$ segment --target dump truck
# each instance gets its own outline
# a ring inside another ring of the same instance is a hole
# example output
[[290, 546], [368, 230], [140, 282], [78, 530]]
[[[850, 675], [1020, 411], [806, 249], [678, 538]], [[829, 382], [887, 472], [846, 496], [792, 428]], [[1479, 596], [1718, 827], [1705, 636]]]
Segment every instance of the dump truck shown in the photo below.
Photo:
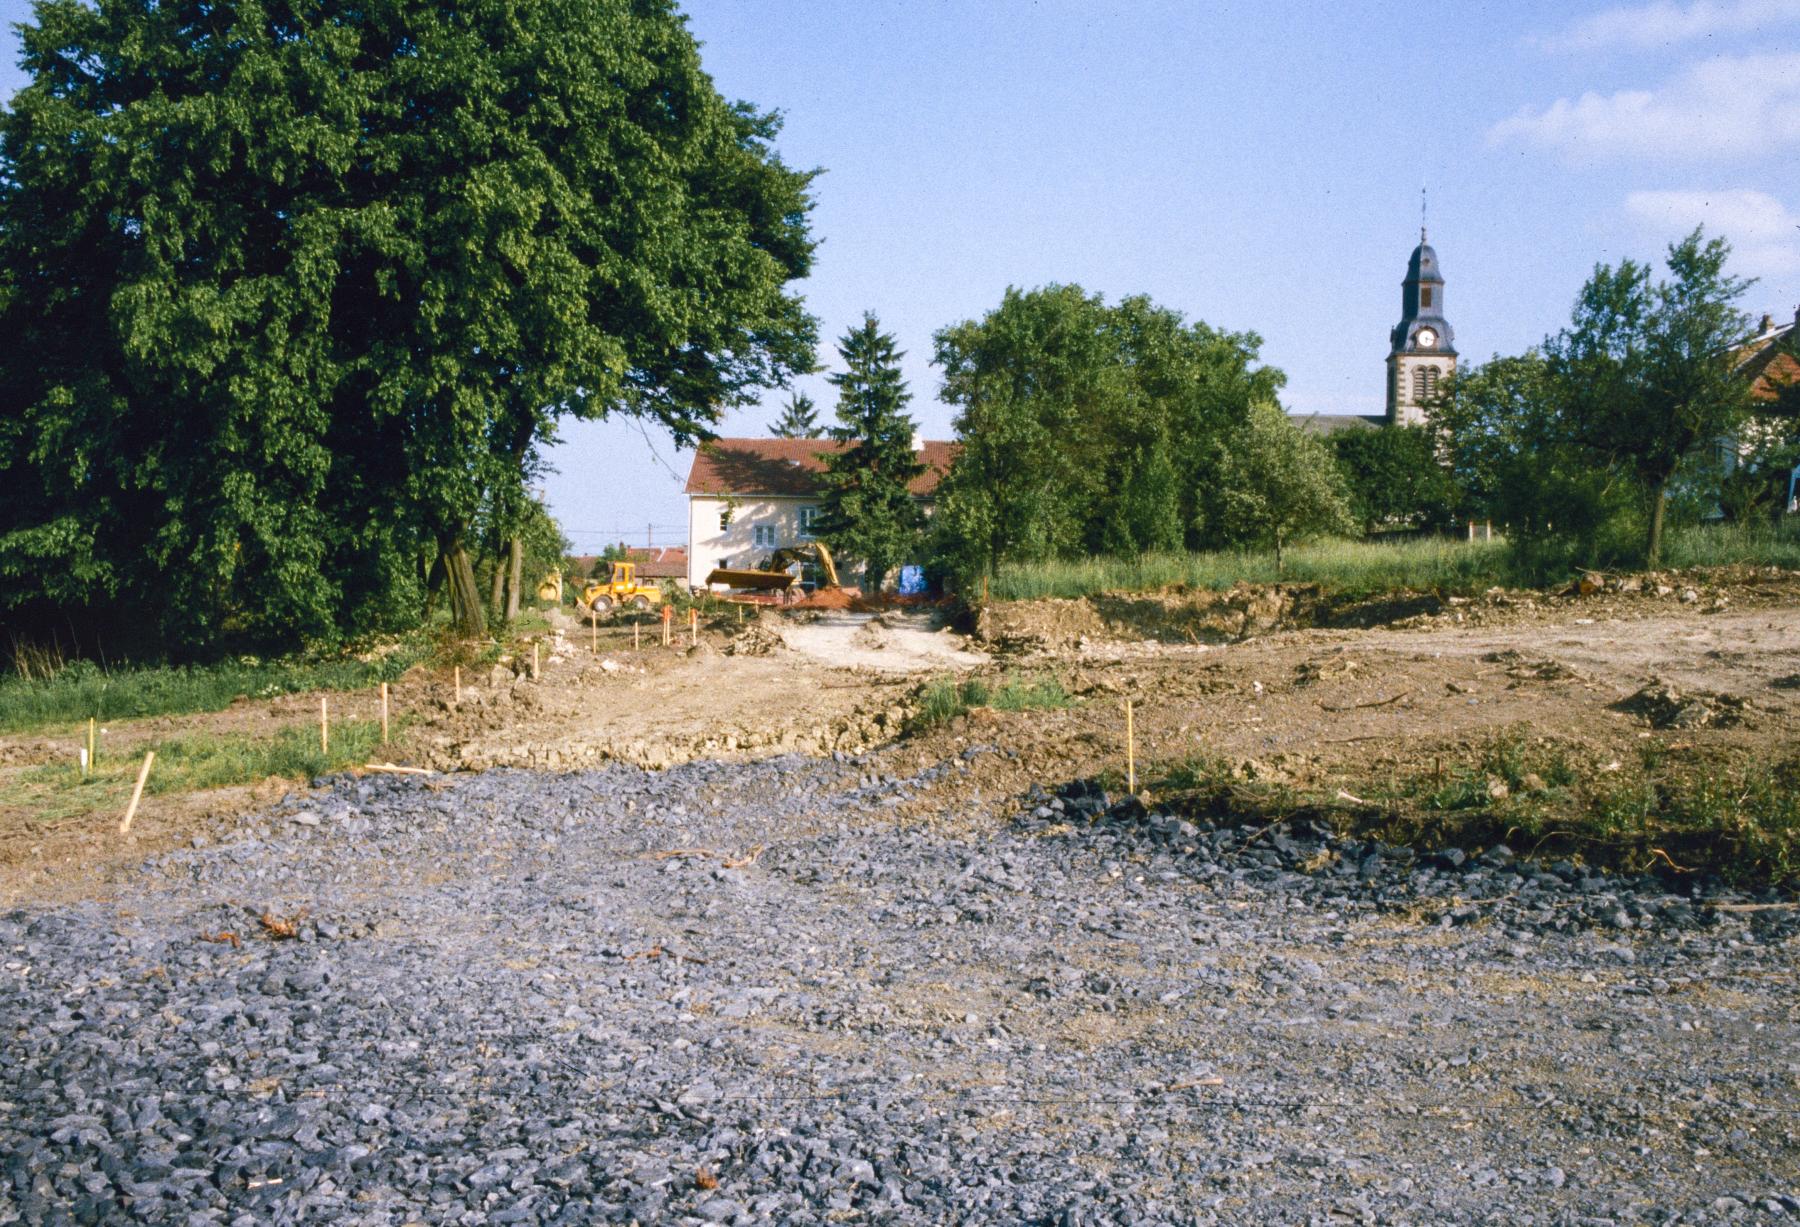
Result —
[[758, 568], [715, 568], [705, 577], [707, 585], [722, 584], [737, 590], [778, 595], [789, 600], [798, 600], [805, 593], [798, 577], [788, 570], [796, 563], [817, 565], [824, 582], [822, 586], [832, 588], [839, 587], [839, 578], [830, 549], [823, 542], [810, 542], [777, 550]]
[[592, 618], [599, 619], [620, 608], [627, 608], [642, 612], [662, 603], [663, 595], [660, 586], [638, 582], [634, 561], [612, 561], [608, 578], [604, 581], [590, 584], [584, 588], [580, 602]]

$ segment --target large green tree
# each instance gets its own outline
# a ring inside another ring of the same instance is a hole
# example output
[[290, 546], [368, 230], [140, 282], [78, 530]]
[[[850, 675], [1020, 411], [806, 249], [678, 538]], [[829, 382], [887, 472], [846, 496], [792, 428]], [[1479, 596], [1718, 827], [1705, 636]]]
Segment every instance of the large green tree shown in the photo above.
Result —
[[838, 342], [843, 369], [828, 376], [839, 392], [836, 427], [829, 432], [842, 446], [828, 456], [816, 533], [840, 556], [864, 564], [863, 586], [878, 592], [888, 573], [918, 546], [923, 522], [922, 508], [908, 487], [925, 470], [914, 449], [916, 425], [904, 410], [910, 399], [900, 368], [901, 354], [892, 335], [883, 332], [871, 311]]
[[1579, 295], [1570, 325], [1547, 343], [1546, 358], [1559, 407], [1572, 440], [1597, 461], [1633, 475], [1645, 495], [1647, 528], [1644, 553], [1648, 566], [1659, 565], [1669, 487], [1684, 461], [1699, 447], [1728, 435], [1744, 420], [1751, 407], [1751, 386], [1739, 373], [1741, 340], [1751, 331], [1749, 318], [1734, 305], [1751, 283], [1725, 273], [1730, 246], [1722, 237], [1708, 240], [1698, 228], [1667, 250], [1668, 280], [1654, 281], [1651, 267], [1626, 259], [1616, 267], [1599, 265]]
[[1456, 493], [1433, 432], [1418, 426], [1393, 426], [1373, 429], [1341, 431], [1328, 440], [1344, 477], [1352, 511], [1366, 534], [1384, 529], [1440, 527], [1450, 520]]
[[666, 0], [384, 2], [145, 4], [138, 0], [38, 0], [22, 35], [28, 83], [0, 121], [0, 377], [9, 394], [0, 436], [0, 608], [12, 621], [62, 614], [153, 629], [164, 644], [195, 649], [237, 638], [282, 642], [337, 633], [415, 605], [428, 578], [448, 579], [459, 624], [477, 631], [483, 616], [467, 552], [483, 508], [514, 538], [527, 511], [524, 480], [563, 416], [646, 415], [683, 440], [703, 436], [722, 410], [811, 366], [816, 329], [787, 285], [810, 268], [808, 174], [787, 168], [771, 148], [777, 119], [717, 95], [683, 19]]
[[1519, 356], [1497, 358], [1458, 373], [1426, 408], [1431, 430], [1449, 464], [1459, 515], [1468, 520], [1489, 519], [1503, 524], [1515, 545], [1532, 550], [1553, 538], [1563, 539], [1588, 561], [1597, 561], [1603, 542], [1631, 511], [1629, 483], [1609, 466], [1599, 465], [1573, 440], [1548, 363], [1541, 351], [1531, 350]]
[[1233, 543], [1273, 547], [1278, 573], [1283, 567], [1286, 546], [1299, 539], [1312, 536], [1354, 533], [1355, 527], [1343, 481], [1325, 442], [1304, 432], [1276, 404], [1266, 403], [1251, 407], [1246, 419], [1231, 435], [1202, 502], [1211, 528]]
[[944, 371], [943, 399], [956, 406], [961, 453], [940, 493], [936, 528], [940, 556], [965, 575], [994, 570], [1004, 559], [1104, 552], [1130, 554], [1208, 543], [1196, 523], [1200, 490], [1228, 433], [1243, 420], [1251, 404], [1272, 398], [1284, 380], [1279, 371], [1256, 365], [1257, 336], [1222, 332], [1136, 296], [1112, 304], [1073, 285], [1053, 285], [1030, 291], [1009, 289], [1000, 305], [980, 319], [953, 324], [937, 333], [935, 361]]

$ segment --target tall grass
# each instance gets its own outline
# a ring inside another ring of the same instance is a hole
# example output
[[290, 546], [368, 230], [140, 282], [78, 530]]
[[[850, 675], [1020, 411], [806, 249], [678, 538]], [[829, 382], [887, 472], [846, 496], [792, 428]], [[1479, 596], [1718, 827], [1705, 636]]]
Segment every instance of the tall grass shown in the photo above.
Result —
[[[1013, 563], [1003, 566], [991, 586], [992, 596], [1005, 601], [1053, 597], [1076, 598], [1104, 591], [1148, 591], [1175, 585], [1220, 591], [1238, 584], [1308, 583], [1353, 595], [1408, 589], [1470, 594], [1494, 586], [1531, 586], [1559, 581], [1584, 562], [1566, 550], [1538, 548], [1527, 557], [1500, 540], [1468, 542], [1446, 537], [1384, 542], [1324, 540], [1289, 549], [1279, 573], [1272, 553], [1228, 551], [1148, 555], [1135, 559], [1099, 556], [1080, 559]], [[1664, 567], [1673, 568], [1751, 564], [1800, 568], [1800, 517], [1782, 524], [1698, 525], [1673, 530], [1665, 541]]]
[[323, 661], [261, 661], [251, 658], [205, 666], [153, 666], [106, 670], [86, 660], [64, 666], [49, 677], [10, 677], [0, 680], [0, 732], [11, 732], [90, 719], [107, 720], [220, 710], [242, 696], [266, 698], [313, 690], [350, 690], [394, 680], [428, 654], [427, 644], [408, 642], [382, 657], [368, 661], [351, 658]]
[[1509, 552], [1502, 541], [1468, 543], [1438, 537], [1402, 542], [1322, 541], [1285, 550], [1285, 568], [1278, 573], [1272, 553], [1224, 551], [1186, 554], [1153, 554], [1134, 559], [1108, 557], [1007, 564], [991, 585], [994, 597], [1005, 600], [1084, 596], [1107, 590], [1142, 591], [1178, 585], [1222, 591], [1236, 584], [1309, 583], [1351, 592], [1371, 592], [1402, 588], [1439, 588], [1464, 592], [1507, 581]]
[[1665, 542], [1665, 565], [1672, 567], [1728, 566], [1748, 564], [1800, 569], [1800, 516], [1789, 516], [1779, 523], [1713, 524], [1680, 527], [1669, 532]]

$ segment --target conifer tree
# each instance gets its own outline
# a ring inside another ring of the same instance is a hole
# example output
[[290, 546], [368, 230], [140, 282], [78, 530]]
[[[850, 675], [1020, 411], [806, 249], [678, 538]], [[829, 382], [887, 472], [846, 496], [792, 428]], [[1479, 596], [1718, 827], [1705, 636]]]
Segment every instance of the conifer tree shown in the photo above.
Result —
[[804, 393], [793, 393], [771, 430], [775, 437], [790, 439], [823, 437], [825, 430], [819, 423], [816, 408], [812, 399]]
[[914, 449], [915, 423], [904, 411], [910, 397], [900, 370], [900, 357], [893, 335], [881, 333], [876, 315], [866, 311], [862, 324], [846, 333], [838, 344], [844, 369], [828, 378], [839, 389], [838, 425], [829, 432], [844, 447], [829, 457], [824, 478], [826, 490], [816, 531], [839, 556], [864, 565], [863, 586], [876, 592], [890, 571], [905, 560], [920, 542], [924, 513], [908, 487], [925, 470]]

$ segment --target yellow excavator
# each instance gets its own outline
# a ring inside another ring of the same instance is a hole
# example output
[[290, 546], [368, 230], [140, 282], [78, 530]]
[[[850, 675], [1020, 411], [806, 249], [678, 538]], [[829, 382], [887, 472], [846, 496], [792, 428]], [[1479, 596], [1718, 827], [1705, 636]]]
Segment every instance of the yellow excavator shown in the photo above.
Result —
[[707, 585], [722, 584], [740, 590], [781, 593], [789, 599], [798, 599], [804, 592], [797, 580], [787, 569], [796, 563], [817, 565], [822, 581], [821, 587], [836, 588], [841, 584], [830, 549], [823, 542], [813, 541], [775, 550], [758, 568], [716, 568], [705, 577]]
[[610, 573], [606, 580], [587, 585], [583, 590], [580, 603], [594, 620], [604, 617], [621, 607], [640, 612], [646, 611], [664, 601], [660, 586], [638, 582], [634, 561], [612, 561], [610, 565]]

